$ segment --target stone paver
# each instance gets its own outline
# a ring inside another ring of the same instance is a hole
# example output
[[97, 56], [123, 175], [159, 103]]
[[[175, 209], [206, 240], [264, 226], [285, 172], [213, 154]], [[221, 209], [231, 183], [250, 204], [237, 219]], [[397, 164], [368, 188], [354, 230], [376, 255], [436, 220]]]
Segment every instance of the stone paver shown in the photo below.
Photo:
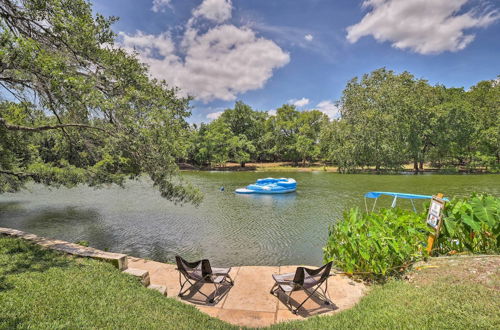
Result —
[[259, 327], [263, 327], [271, 325], [275, 323], [275, 312], [264, 312], [243, 310], [221, 309], [217, 317], [222, 320], [235, 325], [242, 326]]
[[197, 305], [196, 307], [201, 311], [213, 317], [218, 317], [221, 310], [221, 308], [204, 306]]
[[139, 278], [141, 282], [144, 286], [149, 286], [150, 284], [149, 272], [147, 270], [143, 269], [127, 268], [129, 269], [124, 270], [123, 272], [128, 274]]
[[[328, 315], [354, 306], [366, 293], [366, 288], [364, 284], [356, 282], [342, 275], [331, 276], [328, 281], [328, 293], [334, 305], [327, 305], [315, 296], [307, 301], [299, 311], [298, 315], [294, 315], [285, 304], [286, 296], [280, 295], [279, 299], [275, 296], [270, 294], [270, 290], [274, 283], [271, 274], [280, 273], [293, 273], [297, 266], [251, 266], [233, 267], [230, 274], [236, 284], [232, 287], [228, 287], [214, 304], [209, 304], [206, 298], [201, 294], [189, 291], [182, 299], [177, 296], [180, 288], [178, 272], [175, 265], [156, 262], [143, 259], [130, 257], [128, 263], [131, 268], [148, 270], [152, 285], [159, 285], [167, 287], [168, 296], [188, 304], [193, 304], [201, 311], [207, 314], [238, 326], [259, 327], [269, 326], [276, 323], [300, 320], [313, 315]], [[296, 307], [306, 296], [305, 292], [298, 291], [292, 293], [291, 304]], [[202, 292], [212, 298], [215, 289], [212, 284], [206, 284], [201, 287]], [[307, 266], [314, 269], [314, 266]]]
[[274, 283], [272, 277], [271, 277], [273, 273], [278, 273], [280, 267], [258, 266], [247, 266], [245, 267], [241, 267], [235, 280], [235, 285], [231, 290], [223, 306], [224, 309], [245, 310], [265, 312], [275, 312], [277, 308], [277, 299], [269, 293], [270, 290]]

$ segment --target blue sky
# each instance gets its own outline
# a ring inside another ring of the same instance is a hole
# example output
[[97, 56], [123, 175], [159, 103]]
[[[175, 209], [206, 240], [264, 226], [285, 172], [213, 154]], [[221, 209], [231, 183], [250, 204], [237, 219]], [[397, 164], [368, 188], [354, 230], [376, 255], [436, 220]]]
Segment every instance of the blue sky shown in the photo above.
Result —
[[93, 0], [94, 10], [107, 16], [113, 15], [121, 18], [112, 28], [119, 34], [117, 41], [125, 49], [138, 51], [141, 60], [150, 65], [152, 75], [180, 87], [183, 92], [194, 96], [191, 122], [211, 121], [225, 108], [232, 107], [236, 100], [242, 100], [257, 110], [268, 111], [287, 103], [296, 103], [299, 109], [320, 109], [333, 118], [337, 114], [334, 102], [339, 99], [348, 80], [381, 67], [385, 67], [399, 72], [407, 70], [419, 78], [427, 79], [433, 84], [467, 88], [481, 80], [494, 79], [500, 74], [500, 0], [370, 0], [364, 1], [340, 0]]

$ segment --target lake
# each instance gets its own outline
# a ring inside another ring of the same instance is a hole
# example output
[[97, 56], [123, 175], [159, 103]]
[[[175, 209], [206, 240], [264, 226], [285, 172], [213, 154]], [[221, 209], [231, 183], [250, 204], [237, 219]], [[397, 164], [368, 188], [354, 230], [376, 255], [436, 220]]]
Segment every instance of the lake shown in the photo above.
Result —
[[[0, 226], [14, 228], [43, 236], [75, 242], [81, 240], [89, 241], [91, 247], [162, 261], [172, 262], [176, 253], [188, 259], [210, 258], [214, 265], [228, 266], [249, 265], [278, 265], [299, 264], [320, 265], [322, 261], [322, 248], [327, 238], [328, 226], [334, 224], [346, 208], [357, 206], [365, 209], [363, 194], [369, 191], [392, 191], [422, 194], [433, 194], [441, 192], [448, 196], [463, 196], [475, 191], [482, 191], [500, 196], [500, 175], [438, 175], [434, 174], [418, 175], [346, 175], [322, 172], [281, 173], [277, 172], [184, 172], [183, 176], [201, 189], [205, 196], [203, 203], [199, 207], [175, 205], [161, 198], [158, 192], [145, 180], [128, 182], [125, 189], [113, 186], [99, 190], [82, 186], [71, 189], [52, 189], [36, 185], [21, 193], [0, 195]], [[235, 195], [233, 191], [263, 177], [294, 177], [298, 183], [297, 192], [285, 195]], [[378, 205], [389, 206], [391, 199], [379, 200]], [[411, 209], [407, 200], [397, 204]], [[224, 193], [219, 190], [220, 186], [226, 187]]]

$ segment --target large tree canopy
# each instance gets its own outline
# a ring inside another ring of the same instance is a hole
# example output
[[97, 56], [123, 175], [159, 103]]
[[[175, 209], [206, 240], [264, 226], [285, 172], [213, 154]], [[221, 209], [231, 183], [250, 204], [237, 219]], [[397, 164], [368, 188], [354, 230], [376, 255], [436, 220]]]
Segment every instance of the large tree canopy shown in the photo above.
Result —
[[110, 27], [116, 19], [93, 14], [90, 4], [84, 0], [0, 0], [0, 192], [16, 191], [29, 181], [51, 185], [72, 186], [81, 183], [97, 186], [110, 183], [122, 184], [126, 178], [135, 178], [145, 172], [164, 197], [175, 202], [200, 202], [200, 192], [180, 180], [176, 160], [184, 156], [185, 147], [180, 140], [187, 134], [185, 118], [190, 115], [188, 98], [177, 97], [177, 89], [168, 87], [164, 82], [151, 79], [146, 68], [135, 57], [114, 46], [115, 36]]

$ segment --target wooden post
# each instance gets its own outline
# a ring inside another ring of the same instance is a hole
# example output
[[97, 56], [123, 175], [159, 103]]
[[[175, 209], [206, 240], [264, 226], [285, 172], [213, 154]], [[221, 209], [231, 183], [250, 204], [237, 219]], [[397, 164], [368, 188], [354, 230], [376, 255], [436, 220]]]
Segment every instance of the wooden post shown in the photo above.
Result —
[[[436, 229], [435, 227], [435, 232], [434, 234], [430, 234], [428, 238], [427, 247], [426, 249], [430, 256], [433, 246], [439, 235], [440, 230], [442, 223], [442, 212], [439, 217], [439, 219]], [[444, 197], [442, 193], [438, 193], [436, 197], [440, 200]], [[432, 201], [431, 204], [430, 208], [432, 208]], [[430, 209], [429, 212], [430, 214]]]

